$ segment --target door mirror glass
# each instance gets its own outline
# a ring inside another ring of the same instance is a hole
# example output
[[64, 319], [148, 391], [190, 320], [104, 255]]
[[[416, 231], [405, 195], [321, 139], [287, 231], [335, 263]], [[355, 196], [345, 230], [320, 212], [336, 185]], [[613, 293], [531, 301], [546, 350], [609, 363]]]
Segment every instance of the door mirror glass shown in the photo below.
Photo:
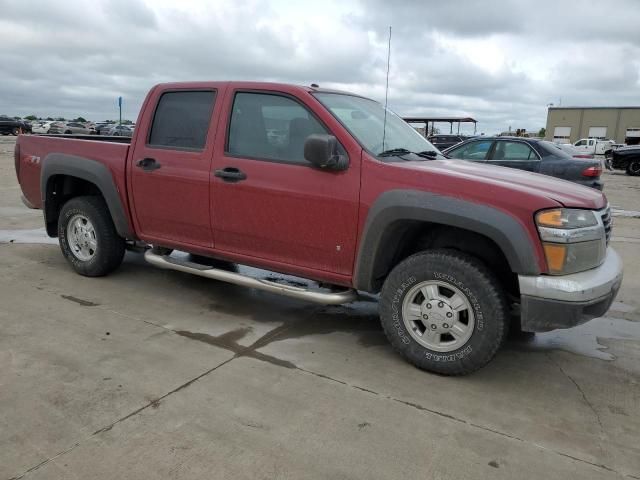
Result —
[[345, 170], [348, 166], [348, 158], [344, 155], [340, 155], [338, 147], [338, 142], [335, 136], [323, 134], [312, 134], [307, 137], [304, 143], [304, 158], [314, 166], [322, 169], [333, 170]]

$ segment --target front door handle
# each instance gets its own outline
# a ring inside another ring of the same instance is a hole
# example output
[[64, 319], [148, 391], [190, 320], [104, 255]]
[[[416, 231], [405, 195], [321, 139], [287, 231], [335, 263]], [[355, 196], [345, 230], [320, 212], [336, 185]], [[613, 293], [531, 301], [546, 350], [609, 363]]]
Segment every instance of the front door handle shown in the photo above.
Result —
[[232, 167], [227, 167], [223, 169], [218, 169], [214, 171], [214, 175], [222, 179], [227, 182], [236, 182], [244, 180], [247, 178], [247, 175], [239, 169]]
[[161, 168], [161, 164], [157, 162], [154, 158], [149, 158], [149, 157], [141, 159], [135, 164], [140, 168], [145, 171], [152, 171]]

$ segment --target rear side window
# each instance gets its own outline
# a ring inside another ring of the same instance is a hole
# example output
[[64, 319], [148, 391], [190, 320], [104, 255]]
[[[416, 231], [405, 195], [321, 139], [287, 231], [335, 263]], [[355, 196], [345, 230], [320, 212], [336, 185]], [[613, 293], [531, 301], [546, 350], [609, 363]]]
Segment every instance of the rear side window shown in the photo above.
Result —
[[448, 152], [448, 156], [454, 158], [477, 161], [485, 159], [493, 141], [488, 140], [486, 141], [475, 141], [461, 146]]
[[203, 150], [206, 142], [206, 138], [216, 95], [215, 91], [181, 91], [179, 92], [167, 92], [162, 95], [157, 106], [148, 142], [150, 146], [178, 149], [184, 149]]
[[230, 123], [227, 150], [229, 154], [244, 157], [279, 161], [289, 163], [310, 165], [304, 157], [304, 143], [307, 137], [312, 134], [327, 134], [328, 132], [305, 107], [290, 98], [279, 95], [258, 93], [240, 92], [235, 95]]
[[492, 157], [495, 160], [526, 160], [537, 159], [536, 155], [528, 145], [524, 143], [518, 142], [499, 141], [496, 146], [495, 150]]

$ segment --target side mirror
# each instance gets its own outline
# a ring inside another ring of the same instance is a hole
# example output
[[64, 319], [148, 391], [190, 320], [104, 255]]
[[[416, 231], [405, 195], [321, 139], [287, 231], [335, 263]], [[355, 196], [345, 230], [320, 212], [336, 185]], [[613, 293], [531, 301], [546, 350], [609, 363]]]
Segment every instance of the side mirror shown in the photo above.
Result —
[[348, 165], [348, 158], [344, 155], [340, 155], [338, 151], [338, 142], [335, 136], [323, 134], [312, 134], [307, 137], [304, 144], [304, 158], [313, 165], [319, 168], [329, 170], [334, 170], [338, 171], [347, 169]]

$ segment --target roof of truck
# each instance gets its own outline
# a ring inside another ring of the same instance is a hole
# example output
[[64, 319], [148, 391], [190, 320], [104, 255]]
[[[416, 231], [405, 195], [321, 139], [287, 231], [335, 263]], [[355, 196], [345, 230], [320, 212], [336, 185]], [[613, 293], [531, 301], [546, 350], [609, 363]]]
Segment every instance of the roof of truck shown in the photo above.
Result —
[[334, 93], [361, 97], [366, 98], [352, 92], [337, 89], [323, 88], [316, 84], [306, 85], [302, 85], [286, 83], [253, 81], [191, 81], [189, 82], [171, 82], [158, 84], [153, 88], [172, 89], [197, 88], [205, 88], [229, 86], [235, 88], [258, 89], [262, 89], [266, 88], [272, 90], [284, 89], [283, 90], [292, 88], [307, 92], [330, 93]]

